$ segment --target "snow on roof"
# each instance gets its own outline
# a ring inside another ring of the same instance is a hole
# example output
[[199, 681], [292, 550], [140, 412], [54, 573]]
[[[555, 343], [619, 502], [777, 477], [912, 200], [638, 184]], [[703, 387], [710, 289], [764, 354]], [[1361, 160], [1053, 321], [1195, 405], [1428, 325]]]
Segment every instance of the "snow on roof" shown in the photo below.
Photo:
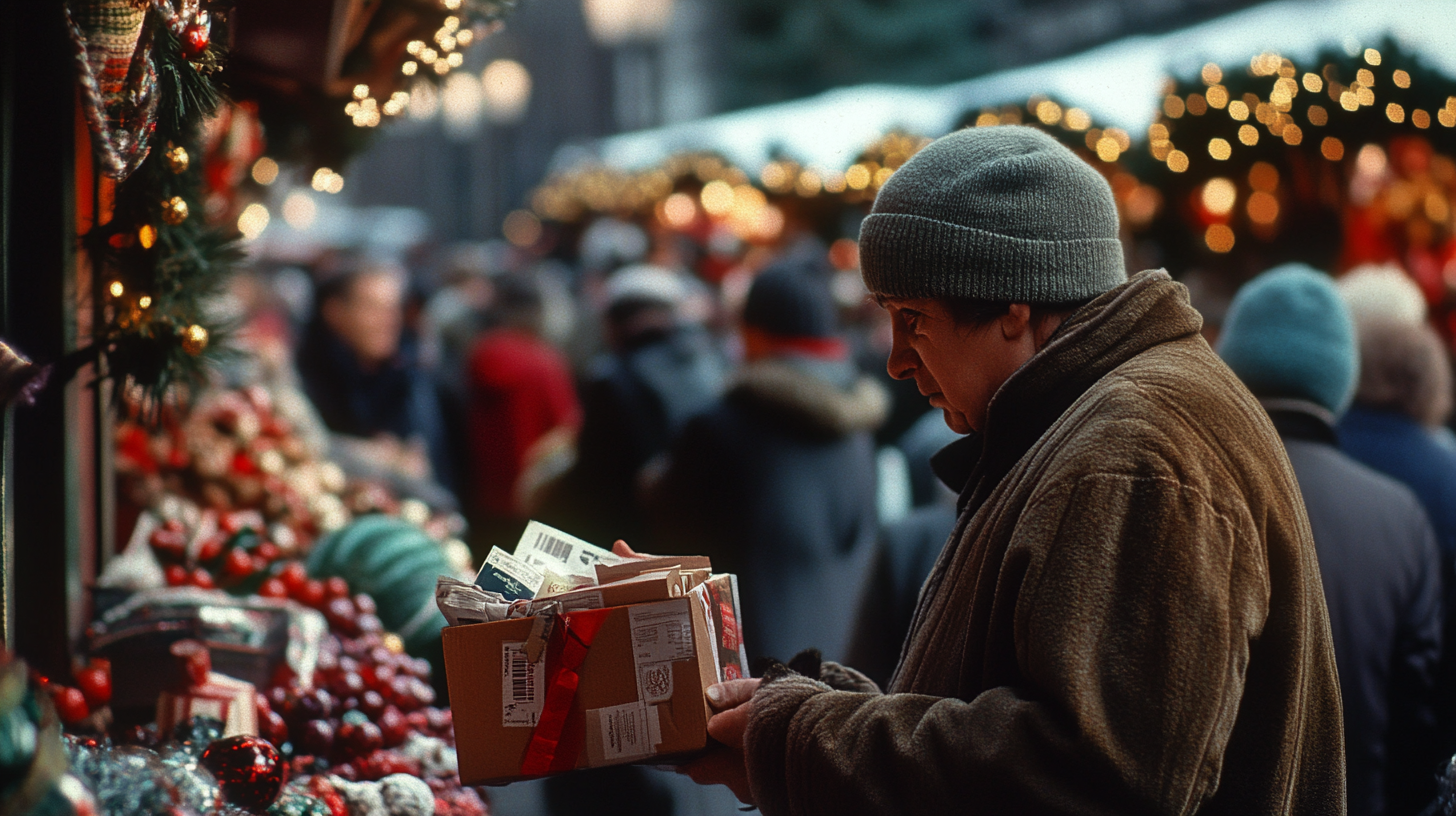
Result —
[[[1073, 56], [937, 87], [863, 85], [832, 90], [816, 96], [603, 139], [590, 152], [608, 166], [631, 170], [653, 166], [683, 151], [716, 151], [744, 169], [758, 169], [780, 154], [828, 171], [845, 169], [874, 140], [895, 128], [930, 137], [947, 133], [967, 110], [1024, 101], [1039, 93], [1088, 111], [1097, 123], [1141, 134], [1154, 119], [1165, 78], [1170, 75], [1193, 76], [1207, 61], [1226, 66], [1240, 63], [1269, 50], [1306, 65], [1322, 50], [1341, 47], [1351, 54], [1388, 36], [1438, 70], [1456, 78], [1456, 3], [1446, 0], [1280, 0], [1165, 34], [1129, 37]], [[581, 156], [581, 149], [561, 155]]]

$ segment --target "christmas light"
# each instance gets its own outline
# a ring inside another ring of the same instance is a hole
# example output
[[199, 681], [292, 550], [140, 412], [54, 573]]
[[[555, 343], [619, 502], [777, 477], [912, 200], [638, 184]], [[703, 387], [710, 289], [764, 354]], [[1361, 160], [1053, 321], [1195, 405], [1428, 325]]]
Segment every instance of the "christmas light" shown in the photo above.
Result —
[[1226, 88], [1220, 85], [1214, 85], [1207, 90], [1206, 95], [1207, 104], [1216, 109], [1224, 109], [1229, 101], [1229, 96]]
[[237, 226], [244, 239], [248, 241], [255, 240], [266, 228], [271, 218], [266, 207], [258, 202], [249, 205], [243, 210], [238, 219]]
[[[863, 190], [868, 186], [871, 180], [871, 172], [865, 165], [856, 163], [845, 171], [845, 178], [847, 186], [851, 189], [856, 190]], [[768, 183], [766, 177], [764, 182]], [[770, 184], [771, 188], [775, 186]]]
[[1081, 109], [1073, 107], [1068, 109], [1063, 118], [1064, 125], [1069, 129], [1075, 131], [1081, 131], [1087, 129], [1091, 124], [1091, 118], [1089, 114]]
[[1392, 102], [1387, 105], [1385, 112], [1387, 119], [1393, 123], [1398, 124], [1402, 123], [1405, 119], [1405, 112], [1403, 107], [1397, 103]]
[[1321, 153], [1327, 160], [1334, 161], [1338, 161], [1342, 159], [1344, 155], [1344, 146], [1340, 139], [1330, 136], [1323, 139], [1321, 143]]
[[1231, 147], [1228, 141], [1222, 138], [1215, 137], [1209, 141], [1208, 148], [1208, 152], [1214, 159], [1222, 161], [1230, 158], [1232, 152]]
[[1246, 209], [1249, 219], [1256, 224], [1267, 226], [1272, 224], [1277, 220], [1280, 209], [1277, 199], [1268, 192], [1256, 191], [1251, 195], [1246, 204]]
[[1204, 65], [1201, 71], [1201, 77], [1204, 83], [1211, 86], [1221, 82], [1223, 76], [1221, 68], [1216, 64], [1211, 62]]
[[271, 185], [276, 179], [279, 173], [279, 165], [272, 159], [265, 156], [258, 159], [252, 166], [251, 175], [254, 181], [263, 186]]
[[1425, 129], [1429, 128], [1431, 121], [1429, 113], [1425, 110], [1417, 109], [1411, 112], [1411, 121], [1414, 126], [1420, 129]]
[[1411, 83], [1411, 79], [1408, 72], [1398, 68], [1392, 75], [1393, 83], [1398, 87], [1404, 89], [1409, 88]]
[[1185, 111], [1185, 105], [1182, 99], [1175, 95], [1168, 95], [1164, 97], [1163, 106], [1163, 111], [1169, 118], [1176, 119], [1181, 118]]
[[1249, 107], [1244, 101], [1240, 100], [1230, 101], [1227, 109], [1231, 118], [1237, 121], [1243, 121], [1247, 119], [1249, 115]]
[[112, 297], [119, 298], [124, 294], [124, 285], [119, 281], [113, 281], [109, 287], [109, 291]]
[[1382, 58], [1380, 52], [1373, 48], [1367, 48], [1364, 52], [1364, 58], [1367, 63], [1373, 66], [1380, 66]]
[[660, 215], [666, 225], [677, 229], [685, 229], [693, 223], [697, 214], [697, 208], [691, 197], [684, 193], [679, 192], [671, 195], [662, 203]]
[[1223, 224], [1213, 224], [1208, 227], [1205, 233], [1205, 244], [1211, 250], [1217, 253], [1223, 254], [1232, 250], [1235, 244], [1235, 237], [1231, 228]]
[[1259, 139], [1259, 134], [1257, 128], [1248, 124], [1240, 125], [1238, 132], [1239, 141], [1246, 146], [1251, 146], [1256, 145]]
[[1306, 112], [1308, 120], [1312, 125], [1319, 126], [1323, 126], [1327, 124], [1328, 120], [1328, 113], [1322, 106], [1316, 105], [1311, 105]]
[[1189, 166], [1189, 160], [1186, 154], [1180, 150], [1171, 150], [1167, 156], [1167, 166], [1172, 172], [1179, 173], [1185, 172]]
[[1256, 161], [1250, 168], [1248, 175], [1248, 180], [1250, 187], [1257, 191], [1272, 192], [1277, 189], [1279, 182], [1279, 171], [1271, 164], [1264, 161]]
[[822, 177], [812, 169], [805, 169], [800, 173], [795, 186], [796, 192], [802, 197], [812, 197], [820, 193], [822, 186]]
[[1236, 202], [1237, 192], [1235, 185], [1229, 179], [1221, 177], [1215, 177], [1208, 180], [1204, 185], [1200, 195], [1202, 206], [1211, 214], [1221, 216], [1226, 215], [1231, 212]]
[[138, 306], [143, 309], [149, 308], [152, 303], [152, 298], [147, 295], [143, 295], [138, 300]]
[[149, 224], [144, 224], [138, 230], [138, 241], [141, 245], [143, 249], [149, 249], [155, 244], [157, 237], [157, 232], [155, 227]]
[[1317, 93], [1323, 88], [1323, 81], [1319, 75], [1312, 73], [1306, 73], [1303, 77], [1303, 84], [1306, 90], [1312, 93]]
[[716, 217], [725, 215], [732, 209], [734, 201], [734, 193], [732, 187], [724, 181], [716, 180], [704, 185], [699, 197], [703, 208], [708, 214]]

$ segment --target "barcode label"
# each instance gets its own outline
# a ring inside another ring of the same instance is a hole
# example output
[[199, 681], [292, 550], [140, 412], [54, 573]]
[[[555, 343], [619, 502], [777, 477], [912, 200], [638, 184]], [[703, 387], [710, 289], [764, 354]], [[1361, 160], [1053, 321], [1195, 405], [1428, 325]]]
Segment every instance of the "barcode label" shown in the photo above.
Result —
[[527, 658], [524, 642], [503, 642], [502, 647], [502, 726], [534, 727], [540, 715], [544, 699], [538, 680], [541, 662], [532, 663]]
[[514, 554], [524, 562], [538, 569], [548, 569], [564, 576], [569, 575], [591, 576], [593, 565], [600, 563], [620, 563], [622, 559], [603, 549], [547, 525], [532, 520], [527, 526], [516, 546]]
[[573, 548], [571, 544], [558, 538], [539, 532], [537, 539], [537, 549], [556, 560], [564, 562], [568, 560]]

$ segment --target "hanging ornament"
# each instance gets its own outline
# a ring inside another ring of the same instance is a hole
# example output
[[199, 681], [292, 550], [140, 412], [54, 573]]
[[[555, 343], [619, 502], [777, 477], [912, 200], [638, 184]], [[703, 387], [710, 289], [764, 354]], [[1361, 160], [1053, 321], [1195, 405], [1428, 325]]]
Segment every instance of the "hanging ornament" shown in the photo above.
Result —
[[157, 71], [151, 59], [151, 38], [145, 31], [146, 5], [125, 0], [95, 0], [79, 4], [75, 14], [64, 7], [81, 85], [82, 106], [93, 140], [102, 171], [113, 179], [124, 179], [141, 164], [148, 154], [150, 139], [155, 128], [159, 102]]
[[268, 742], [255, 736], [237, 736], [213, 742], [201, 756], [200, 764], [213, 774], [221, 790], [222, 798], [228, 803], [253, 813], [263, 813], [276, 801], [286, 779], [287, 765], [281, 761], [278, 751]]
[[208, 346], [209, 336], [205, 328], [196, 324], [187, 327], [182, 333], [182, 345], [185, 352], [194, 356], [200, 355]]
[[189, 217], [189, 208], [187, 202], [180, 196], [174, 196], [162, 203], [162, 219], [171, 226], [177, 226], [183, 223]]
[[170, 170], [175, 174], [181, 174], [187, 170], [190, 162], [190, 158], [185, 148], [179, 145], [173, 145], [169, 142], [165, 156]]
[[210, 29], [206, 12], [198, 15], [197, 20], [186, 26], [181, 37], [181, 44], [183, 56], [189, 60], [197, 60], [205, 53], [210, 43]]

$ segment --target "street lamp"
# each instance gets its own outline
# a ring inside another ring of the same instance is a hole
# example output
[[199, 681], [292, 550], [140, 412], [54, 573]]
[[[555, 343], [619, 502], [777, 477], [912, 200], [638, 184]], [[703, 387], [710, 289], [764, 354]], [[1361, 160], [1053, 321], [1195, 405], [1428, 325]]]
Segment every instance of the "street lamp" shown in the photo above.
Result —
[[614, 108], [620, 130], [637, 130], [655, 125], [659, 120], [655, 45], [663, 38], [672, 17], [674, 0], [583, 0], [583, 11], [592, 37], [601, 44], [614, 50], [613, 66], [614, 80]]
[[496, 59], [486, 66], [481, 76], [481, 84], [484, 96], [484, 112], [487, 119], [494, 124], [511, 125], [519, 123], [525, 113], [532, 91], [532, 76], [521, 63], [510, 59]]

